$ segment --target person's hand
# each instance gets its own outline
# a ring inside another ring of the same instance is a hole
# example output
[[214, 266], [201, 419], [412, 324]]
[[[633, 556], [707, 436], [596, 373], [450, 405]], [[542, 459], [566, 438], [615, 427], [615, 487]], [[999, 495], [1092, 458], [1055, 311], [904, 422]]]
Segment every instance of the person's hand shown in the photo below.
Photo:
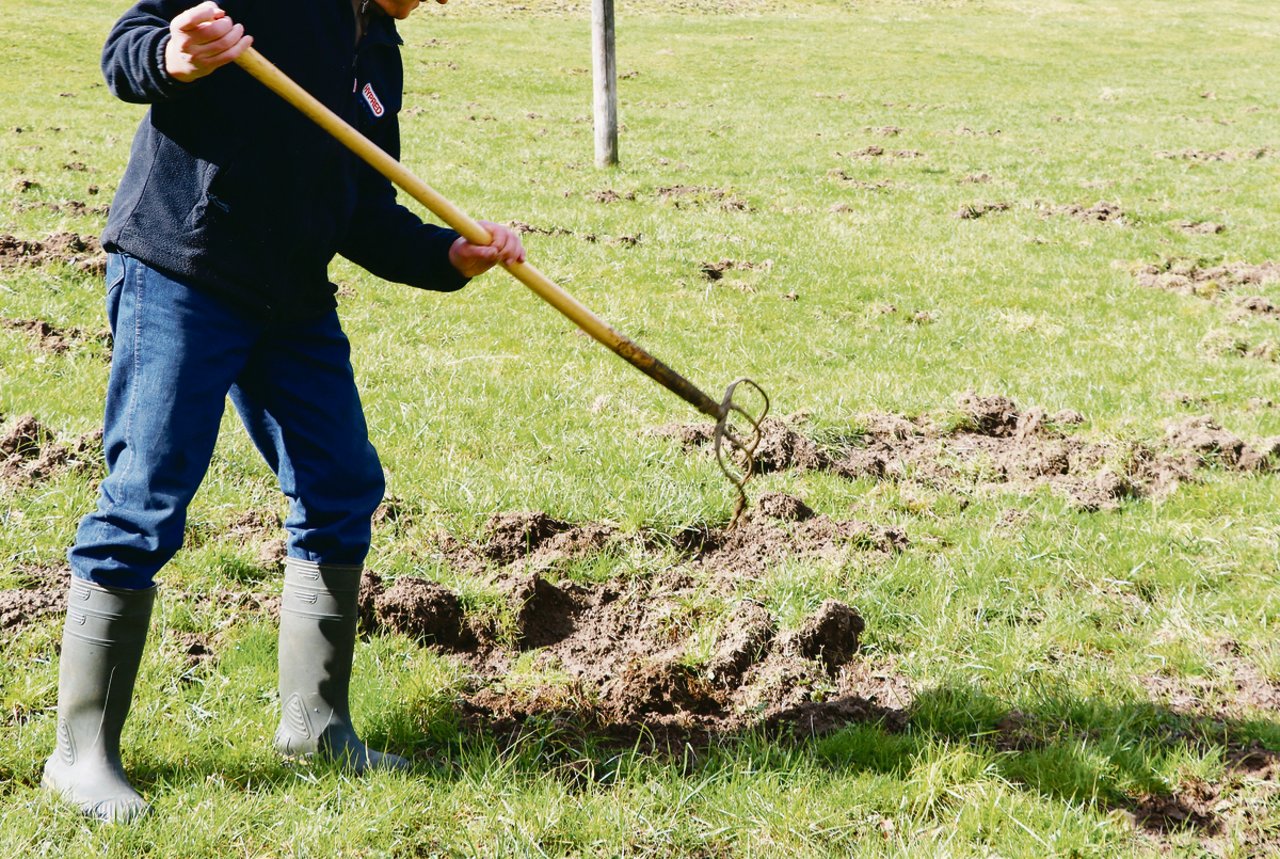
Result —
[[477, 222], [490, 233], [493, 240], [489, 245], [475, 245], [461, 236], [453, 242], [449, 250], [449, 262], [464, 276], [470, 278], [477, 277], [499, 263], [525, 262], [525, 251], [518, 234], [507, 226], [487, 221]]
[[245, 35], [243, 25], [234, 22], [211, 0], [206, 1], [177, 15], [170, 24], [170, 39], [165, 48], [165, 69], [172, 78], [184, 83], [194, 81], [235, 60], [252, 44], [252, 37]]

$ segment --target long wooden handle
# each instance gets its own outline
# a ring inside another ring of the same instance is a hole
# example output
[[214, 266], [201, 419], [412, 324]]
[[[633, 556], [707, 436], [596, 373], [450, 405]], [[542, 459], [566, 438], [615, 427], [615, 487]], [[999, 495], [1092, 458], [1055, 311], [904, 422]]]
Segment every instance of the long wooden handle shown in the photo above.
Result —
[[[492, 241], [490, 234], [477, 222], [302, 88], [251, 46], [235, 62], [246, 71], [311, 119], [375, 169], [409, 194], [473, 244], [486, 245]], [[722, 416], [722, 406], [680, 375], [611, 327], [533, 266], [526, 263], [503, 263], [504, 268], [589, 335], [706, 415], [718, 419]]]

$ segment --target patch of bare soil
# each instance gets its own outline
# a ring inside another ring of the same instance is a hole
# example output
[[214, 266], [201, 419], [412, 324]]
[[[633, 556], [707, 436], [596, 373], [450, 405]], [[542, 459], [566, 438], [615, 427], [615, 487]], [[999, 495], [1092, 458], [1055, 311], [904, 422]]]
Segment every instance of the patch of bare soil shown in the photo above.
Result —
[[1193, 220], [1182, 220], [1174, 223], [1174, 227], [1185, 234], [1192, 235], [1214, 235], [1223, 233], [1225, 230], [1225, 226], [1217, 222]]
[[851, 152], [837, 152], [836, 157], [864, 160], [886, 157], [894, 159], [916, 159], [926, 156], [922, 151], [907, 149], [889, 150], [877, 145], [871, 145], [859, 150]]
[[1258, 340], [1247, 338], [1238, 331], [1230, 329], [1215, 329], [1210, 331], [1201, 339], [1199, 346], [1206, 354], [1217, 357], [1244, 357], [1272, 363], [1280, 360], [1280, 343], [1273, 339], [1265, 338]]
[[[1277, 778], [1280, 754], [1264, 747], [1255, 739], [1248, 742], [1228, 741], [1225, 757], [1225, 773], [1220, 780], [1213, 782], [1192, 778], [1178, 783], [1170, 793], [1145, 793], [1134, 799], [1128, 809], [1132, 820], [1166, 852], [1173, 850], [1173, 835], [1190, 832], [1196, 837], [1205, 855], [1274, 856], [1280, 845], [1273, 828], [1266, 825], [1280, 787]], [[1220, 733], [1213, 740], [1221, 741]]]
[[756, 263], [740, 260], [722, 259], [716, 262], [704, 262], [699, 265], [699, 269], [704, 278], [711, 281], [721, 280], [727, 271], [768, 271], [772, 269], [773, 261], [769, 259]]
[[64, 608], [65, 590], [56, 590], [48, 588], [0, 590], [0, 632], [14, 632], [32, 622], [46, 616], [60, 612]]
[[64, 473], [83, 471], [97, 467], [102, 461], [101, 431], [87, 433], [66, 444], [59, 442], [54, 435], [31, 416], [27, 415], [16, 419], [0, 429], [0, 486], [21, 487], [47, 480]]
[[588, 194], [588, 199], [601, 203], [612, 203], [622, 201], [634, 201], [636, 197], [635, 191], [629, 191], [620, 193], [612, 189], [604, 189]]
[[1151, 699], [1180, 715], [1208, 717], [1218, 720], [1246, 717], [1250, 711], [1280, 712], [1280, 685], [1268, 678], [1252, 663], [1240, 656], [1232, 642], [1220, 643], [1211, 675], [1174, 678], [1160, 673], [1138, 678]]
[[[1203, 416], [1171, 425], [1161, 448], [1140, 442], [1090, 441], [1066, 432], [1084, 419], [1077, 412], [1063, 411], [1052, 415], [1039, 408], [1021, 409], [1008, 397], [969, 395], [959, 401], [959, 420], [943, 426], [929, 418], [880, 413], [863, 416], [860, 427], [844, 435], [838, 443], [821, 445], [803, 434], [796, 420], [767, 419], [755, 463], [759, 473], [788, 469], [829, 471], [853, 479], [910, 481], [935, 486], [999, 486], [1025, 491], [1047, 484], [1084, 510], [1112, 509], [1127, 498], [1162, 497], [1182, 482], [1194, 480], [1200, 467], [1223, 467], [1245, 471], [1270, 471], [1280, 467], [1280, 442], [1269, 438], [1252, 447]], [[687, 448], [709, 449], [713, 429], [706, 425], [671, 425], [650, 430], [651, 434], [674, 439]]]
[[71, 265], [81, 270], [100, 275], [105, 272], [106, 257], [96, 237], [89, 235], [83, 236], [73, 232], [54, 232], [42, 241], [21, 240], [9, 234], [0, 234], [0, 269], [22, 266], [32, 266], [55, 262]]
[[1200, 780], [1192, 780], [1171, 794], [1144, 794], [1136, 802], [1132, 812], [1136, 826], [1158, 833], [1169, 833], [1185, 829], [1193, 829], [1202, 835], [1213, 835], [1221, 831], [1222, 822], [1215, 808], [1219, 798], [1219, 787]]
[[205, 633], [185, 631], [172, 633], [176, 645], [183, 658], [187, 676], [191, 676], [198, 669], [214, 660], [215, 656], [211, 636]]
[[1257, 264], [1238, 262], [1210, 265], [1197, 260], [1172, 258], [1139, 267], [1134, 272], [1136, 282], [1143, 287], [1161, 289], [1183, 295], [1195, 295], [1206, 298], [1214, 298], [1224, 293], [1237, 291], [1243, 288], [1254, 288], [1280, 281], [1280, 263], [1269, 261]]
[[[488, 576], [504, 596], [510, 621], [500, 628], [492, 618], [472, 614], [451, 590], [420, 578], [402, 576], [388, 587], [374, 573], [366, 573], [359, 601], [364, 632], [396, 631], [462, 659], [476, 680], [464, 696], [465, 712], [499, 732], [532, 716], [566, 718], [577, 724], [628, 731], [641, 729], [680, 734], [722, 732], [762, 724], [821, 733], [856, 719], [900, 718], [911, 698], [910, 685], [886, 667], [861, 665], [855, 658], [864, 622], [854, 610], [833, 600], [822, 604], [793, 630], [780, 631], [777, 619], [760, 603], [739, 599], [721, 620], [705, 614], [706, 593], [733, 602], [740, 580], [764, 573], [769, 563], [783, 557], [843, 557], [848, 553], [893, 553], [907, 545], [902, 531], [816, 515], [799, 499], [778, 493], [765, 496], [735, 529], [695, 528], [673, 535], [641, 534], [629, 538], [640, 552], [677, 555], [676, 565], [651, 576], [618, 578], [592, 585], [550, 579], [547, 572], [559, 561], [609, 550], [623, 539], [610, 525], [570, 524], [537, 511], [494, 515], [472, 542], [442, 536], [438, 546], [452, 566]], [[521, 654], [531, 654], [517, 676], [510, 671]]]
[[1044, 207], [1043, 212], [1047, 215], [1063, 215], [1087, 222], [1110, 223], [1121, 225], [1128, 224], [1129, 218], [1117, 204], [1101, 201], [1089, 206], [1078, 204], [1056, 205]]
[[977, 219], [994, 212], [1001, 212], [1010, 210], [1010, 204], [1005, 202], [993, 202], [989, 203], [970, 203], [962, 207], [955, 213], [954, 217], [967, 220]]
[[1243, 160], [1257, 160], [1268, 156], [1272, 151], [1267, 147], [1259, 147], [1254, 149], [1242, 150], [1220, 150], [1212, 151], [1189, 148], [1178, 151], [1156, 151], [1156, 158], [1199, 162], [1227, 162]]
[[512, 221], [507, 224], [512, 229], [522, 234], [531, 234], [553, 236], [567, 236], [591, 243], [603, 242], [610, 245], [631, 246], [639, 244], [643, 237], [639, 234], [625, 234], [613, 237], [603, 236], [589, 232], [578, 232], [557, 226], [549, 227], [536, 226], [520, 221]]
[[56, 354], [61, 354], [71, 349], [74, 344], [91, 340], [95, 340], [109, 344], [111, 340], [109, 330], [104, 330], [91, 334], [77, 327], [59, 328], [44, 320], [36, 319], [22, 319], [0, 318], [0, 327], [27, 333], [38, 350]]
[[727, 189], [701, 186], [676, 185], [656, 188], [655, 194], [660, 201], [669, 202], [676, 208], [716, 208], [726, 211], [750, 212], [754, 210], [748, 202]]
[[[473, 686], [463, 694], [464, 713], [499, 733], [534, 716], [564, 718], [583, 725], [674, 734], [721, 733], [763, 724], [821, 734], [853, 721], [880, 719], [904, 711], [911, 698], [909, 685], [895, 673], [859, 665], [854, 659], [864, 622], [853, 609], [834, 601], [825, 602], [796, 629], [779, 633], [776, 619], [760, 604], [743, 600], [729, 613], [706, 661], [690, 657], [688, 606], [698, 590], [693, 578], [677, 572], [640, 580], [614, 580], [593, 586], [551, 582], [537, 573], [517, 573], [499, 580], [515, 616], [515, 640], [501, 643], [490, 628], [467, 618], [455, 596], [439, 585], [408, 577], [373, 595], [379, 628], [403, 632], [452, 654], [474, 672]], [[510, 676], [511, 663], [519, 653], [532, 653], [532, 675]]]

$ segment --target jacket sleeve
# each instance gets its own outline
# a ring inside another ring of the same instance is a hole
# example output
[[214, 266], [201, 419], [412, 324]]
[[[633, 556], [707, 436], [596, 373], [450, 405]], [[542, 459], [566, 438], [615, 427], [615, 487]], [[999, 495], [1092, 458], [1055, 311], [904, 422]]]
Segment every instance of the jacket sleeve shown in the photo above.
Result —
[[108, 34], [101, 57], [103, 75], [112, 94], [125, 102], [148, 104], [166, 101], [199, 88], [200, 80], [185, 84], [173, 78], [165, 70], [164, 54], [170, 37], [169, 24], [179, 13], [196, 4], [199, 0], [142, 0], [129, 9], [116, 23]]
[[[455, 291], [470, 281], [455, 269], [448, 259], [449, 249], [459, 235], [456, 231], [424, 222], [410, 210], [396, 202], [396, 192], [391, 182], [362, 161], [356, 166], [358, 188], [357, 203], [349, 228], [338, 247], [341, 255], [383, 279], [433, 291]], [[392, 117], [392, 127], [375, 141], [394, 157], [399, 158], [399, 136]]]

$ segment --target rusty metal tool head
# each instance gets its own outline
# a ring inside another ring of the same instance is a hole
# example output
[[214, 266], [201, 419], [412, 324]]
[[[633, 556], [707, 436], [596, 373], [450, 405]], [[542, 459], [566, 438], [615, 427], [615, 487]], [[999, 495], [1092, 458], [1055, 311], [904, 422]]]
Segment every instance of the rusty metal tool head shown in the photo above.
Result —
[[[720, 403], [610, 326], [527, 262], [502, 264], [505, 269], [590, 336], [717, 422], [713, 438], [717, 462], [739, 494], [731, 526], [737, 522], [746, 506], [745, 485], [754, 471], [754, 456], [762, 436], [761, 426], [770, 402], [757, 382], [741, 378], [730, 385]], [[396, 185], [400, 187], [473, 244], [486, 245], [493, 240], [486, 229], [307, 92], [252, 47], [236, 58], [236, 64], [292, 105]], [[755, 390], [763, 401], [763, 408], [754, 416], [734, 398], [742, 386]]]

